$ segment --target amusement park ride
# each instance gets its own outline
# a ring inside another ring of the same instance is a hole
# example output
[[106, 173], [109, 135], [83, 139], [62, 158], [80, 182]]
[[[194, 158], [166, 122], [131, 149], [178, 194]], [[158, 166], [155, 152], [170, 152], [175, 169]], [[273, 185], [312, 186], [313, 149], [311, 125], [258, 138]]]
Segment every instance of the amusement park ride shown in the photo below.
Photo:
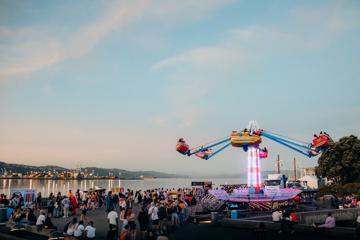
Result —
[[291, 199], [299, 194], [299, 190], [295, 189], [281, 189], [280, 192], [264, 192], [261, 187], [260, 159], [265, 159], [268, 155], [268, 151], [266, 147], [261, 147], [262, 138], [266, 138], [270, 140], [278, 143], [309, 158], [319, 155], [330, 146], [333, 142], [329, 135], [326, 133], [320, 132], [319, 136], [315, 134], [311, 143], [307, 143], [267, 131], [259, 128], [256, 121], [250, 121], [249, 126], [242, 131], [233, 131], [229, 136], [192, 148], [181, 138], [176, 145], [176, 150], [180, 153], [184, 155], [190, 156], [194, 155], [205, 160], [209, 159], [231, 146], [234, 147], [241, 148], [248, 153], [248, 170], [247, 189], [239, 189], [230, 195], [226, 194], [223, 190], [211, 192], [220, 199], [234, 202], [257, 201], [257, 202], [273, 200], [275, 199], [281, 201]]

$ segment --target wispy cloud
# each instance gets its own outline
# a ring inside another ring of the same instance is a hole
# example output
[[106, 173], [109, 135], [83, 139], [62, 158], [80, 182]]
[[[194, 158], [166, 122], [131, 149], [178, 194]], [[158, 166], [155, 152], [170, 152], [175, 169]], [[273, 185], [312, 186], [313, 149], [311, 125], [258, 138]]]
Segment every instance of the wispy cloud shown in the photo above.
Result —
[[84, 26], [80, 29], [68, 39], [60, 39], [52, 37], [48, 34], [44, 33], [44, 29], [29, 28], [23, 29], [10, 29], [4, 26], [0, 26], [0, 38], [7, 40], [0, 43], [1, 56], [0, 61], [1, 65], [0, 70], [0, 80], [19, 76], [43, 69], [70, 58], [80, 57], [92, 50], [101, 40], [105, 38], [114, 31], [118, 31], [141, 19], [150, 20], [148, 19], [156, 20], [178, 22], [196, 20], [204, 16], [210, 11], [230, 2], [229, 0], [224, 1], [214, 0], [192, 1], [188, 0], [180, 1], [162, 1], [158, 0], [154, 1], [139, 0], [135, 1], [120, 1], [116, 4], [108, 5], [103, 14], [103, 18]]
[[[147, 4], [145, 0], [131, 3], [117, 4], [104, 12], [104, 17], [98, 21], [90, 24], [81, 29], [69, 40], [64, 43], [61, 39], [57, 39], [43, 33], [39, 30], [33, 29], [23, 29], [15, 30], [4, 27], [0, 28], [0, 37], [8, 39], [0, 47], [4, 53], [1, 58], [2, 66], [0, 69], [0, 79], [4, 79], [29, 73], [40, 70], [69, 58], [78, 57], [83, 55], [90, 51], [97, 43], [113, 31], [120, 29], [139, 17]], [[9, 55], [11, 59], [10, 61], [6, 59]]]
[[[199, 96], [190, 96], [180, 104], [183, 95], [178, 94], [180, 87], [183, 92], [194, 92], [194, 88], [190, 80], [196, 80], [198, 86], [206, 86], [209, 92], [217, 90], [219, 81], [223, 84], [234, 79], [239, 80], [242, 73], [247, 71], [256, 70], [265, 62], [270, 62], [274, 56], [279, 56], [309, 53], [327, 48], [349, 30], [360, 26], [360, 17], [357, 13], [359, 9], [342, 2], [334, 2], [317, 8], [297, 8], [290, 11], [287, 18], [280, 24], [274, 25], [254, 25], [235, 29], [225, 32], [223, 38], [211, 46], [205, 46], [194, 48], [182, 53], [163, 59], [151, 66], [151, 70], [155, 72], [169, 69], [173, 70], [168, 76], [170, 85], [173, 85], [173, 91], [166, 91], [169, 101], [173, 103], [173, 109], [161, 116], [156, 117], [163, 123], [165, 118], [173, 123], [178, 121], [189, 122], [183, 119], [180, 109], [185, 108], [194, 102], [198, 102]], [[204, 105], [199, 104], [198, 109], [205, 110]], [[179, 80], [180, 76], [188, 80]], [[199, 115], [205, 115], [206, 111]], [[179, 81], [183, 82], [181, 87]]]
[[[216, 69], [224, 71], [229, 67], [233, 67], [235, 63], [236, 64], [240, 63], [241, 59], [241, 54], [234, 52], [229, 49], [221, 47], [204, 47], [200, 48], [197, 48], [176, 56], [165, 59], [159, 62], [152, 66], [152, 70], [157, 70], [175, 65], [177, 66], [184, 65], [192, 66], [198, 68], [203, 68], [203, 69], [211, 67], [213, 70]], [[219, 63], [225, 63], [220, 65]]]

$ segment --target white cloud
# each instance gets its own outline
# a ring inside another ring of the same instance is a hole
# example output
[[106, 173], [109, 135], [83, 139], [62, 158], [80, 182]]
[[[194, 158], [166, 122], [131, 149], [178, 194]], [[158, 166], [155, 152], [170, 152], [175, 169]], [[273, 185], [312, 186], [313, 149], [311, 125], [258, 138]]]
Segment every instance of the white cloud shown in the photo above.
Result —
[[204, 47], [202, 48], [197, 48], [176, 56], [165, 59], [152, 66], [152, 70], [159, 70], [159, 69], [171, 66], [187, 65], [192, 66], [196, 68], [207, 68], [211, 67], [212, 69], [216, 68], [218, 69], [225, 70], [229, 67], [233, 67], [234, 64], [240, 63], [241, 59], [241, 53], [231, 51], [230, 49], [218, 47]]
[[[335, 2], [318, 8], [298, 8], [290, 11], [288, 18], [275, 26], [270, 24], [264, 25], [252, 25], [227, 31], [219, 42], [210, 45], [194, 48], [179, 54], [165, 58], [151, 66], [151, 70], [155, 73], [162, 70], [172, 69], [169, 76], [170, 91], [166, 89], [166, 95], [173, 105], [172, 110], [156, 118], [175, 122], [180, 121], [187, 122], [179, 113], [180, 109], [184, 108], [201, 99], [197, 96], [189, 96], [180, 104], [183, 97], [179, 92], [179, 88], [182, 89], [182, 93], [193, 92], [194, 88], [190, 81], [196, 80], [198, 86], [207, 86], [208, 92], [219, 91], [220, 84], [224, 85], [227, 81], [241, 81], [241, 74], [245, 72], [260, 69], [261, 64], [272, 61], [275, 56], [295, 56], [294, 54], [302, 54], [320, 50], [329, 46], [353, 28], [360, 26], [360, 16], [357, 8], [342, 2]], [[198, 104], [197, 108], [204, 110], [204, 104]], [[208, 96], [204, 93], [201, 97]], [[179, 81], [183, 81], [180, 87]], [[207, 113], [202, 112], [201, 116]], [[180, 75], [183, 80], [179, 79]]]
[[[4, 63], [0, 69], [0, 79], [4, 79], [29, 73], [40, 70], [69, 58], [82, 56], [92, 49], [97, 43], [113, 31], [126, 25], [138, 17], [146, 5], [146, 1], [138, 1], [134, 3], [119, 4], [107, 10], [104, 15], [105, 17], [97, 22], [88, 25], [79, 30], [71, 39], [64, 43], [59, 39], [57, 39], [43, 33], [43, 30], [25, 29], [14, 30], [3, 27], [0, 30], [0, 36], [5, 37], [8, 41], [3, 43], [0, 47], [4, 52], [0, 61]], [[7, 60], [8, 56], [13, 57], [12, 61]]]
[[74, 58], [82, 56], [93, 49], [99, 41], [105, 38], [114, 31], [118, 31], [127, 26], [141, 19], [145, 21], [152, 20], [164, 22], [170, 21], [177, 22], [196, 20], [205, 16], [211, 11], [222, 5], [232, 2], [228, 0], [224, 1], [214, 0], [192, 1], [188, 0], [180, 1], [165, 1], [159, 0], [153, 1], [140, 0], [136, 1], [118, 1], [118, 4], [109, 4], [101, 19], [85, 26], [67, 40], [52, 38], [49, 33], [44, 35], [45, 29], [10, 29], [0, 25], [0, 37], [4, 40], [0, 45], [1, 55], [0, 62], [2, 66], [0, 68], [0, 79], [7, 79], [40, 70], [70, 58]]

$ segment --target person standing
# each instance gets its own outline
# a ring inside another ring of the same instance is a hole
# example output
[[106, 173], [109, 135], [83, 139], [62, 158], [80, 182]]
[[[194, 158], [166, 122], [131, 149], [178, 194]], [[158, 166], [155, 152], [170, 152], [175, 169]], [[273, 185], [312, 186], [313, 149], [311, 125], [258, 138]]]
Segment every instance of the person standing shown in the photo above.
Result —
[[67, 218], [69, 216], [69, 212], [70, 202], [67, 196], [64, 196], [64, 197], [61, 203], [62, 203], [62, 207], [64, 212], [63, 217], [63, 218]]
[[73, 195], [71, 195], [70, 198], [70, 202], [72, 214], [74, 216], [76, 216], [77, 208], [78, 204], [77, 206], [77, 201], [75, 196]]
[[82, 221], [86, 221], [87, 206], [84, 204], [83, 203], [80, 207], [81, 212], [80, 219]]
[[137, 218], [140, 226], [140, 237], [141, 239], [145, 239], [149, 225], [149, 214], [148, 214], [146, 206], [142, 206], [141, 211], [139, 213]]
[[112, 200], [113, 206], [115, 210], [115, 211], [119, 213], [120, 212], [119, 205], [119, 195], [115, 193], [113, 196]]
[[113, 207], [110, 207], [110, 211], [107, 216], [108, 221], [109, 225], [109, 228], [108, 239], [114, 239], [118, 238], [118, 225], [119, 223], [118, 214], [114, 209]]
[[55, 205], [55, 198], [53, 194], [54, 193], [50, 193], [48, 200], [47, 211], [48, 209], [48, 216], [49, 214], [51, 218], [52, 216], [54, 211]]
[[41, 192], [38, 192], [36, 199], [36, 205], [37, 209], [41, 209], [42, 199], [42, 197]]
[[112, 199], [112, 191], [109, 191], [107, 195], [105, 201], [106, 207], [106, 211], [108, 214], [111, 210], [113, 204]]
[[159, 222], [158, 211], [159, 213], [158, 207], [154, 204], [156, 203], [152, 202], [148, 212], [149, 216], [150, 214], [151, 223], [152, 221], [153, 230], [157, 232], [158, 232], [159, 228]]
[[126, 219], [127, 219], [130, 232], [130, 238], [131, 240], [135, 240], [136, 238], [136, 226], [135, 219], [136, 221], [135, 214], [132, 210], [133, 209], [128, 209], [127, 216], [126, 214]]

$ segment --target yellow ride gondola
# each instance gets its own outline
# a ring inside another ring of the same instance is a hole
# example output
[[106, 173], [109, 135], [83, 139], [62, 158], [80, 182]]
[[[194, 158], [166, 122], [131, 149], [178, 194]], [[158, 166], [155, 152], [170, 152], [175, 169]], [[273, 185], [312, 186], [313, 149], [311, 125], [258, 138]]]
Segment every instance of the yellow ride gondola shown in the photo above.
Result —
[[231, 143], [233, 147], [241, 147], [254, 145], [258, 145], [260, 144], [262, 140], [260, 136], [258, 135], [252, 134], [254, 135], [250, 135], [249, 132], [234, 132], [236, 131], [232, 132], [230, 136], [231, 138]]

